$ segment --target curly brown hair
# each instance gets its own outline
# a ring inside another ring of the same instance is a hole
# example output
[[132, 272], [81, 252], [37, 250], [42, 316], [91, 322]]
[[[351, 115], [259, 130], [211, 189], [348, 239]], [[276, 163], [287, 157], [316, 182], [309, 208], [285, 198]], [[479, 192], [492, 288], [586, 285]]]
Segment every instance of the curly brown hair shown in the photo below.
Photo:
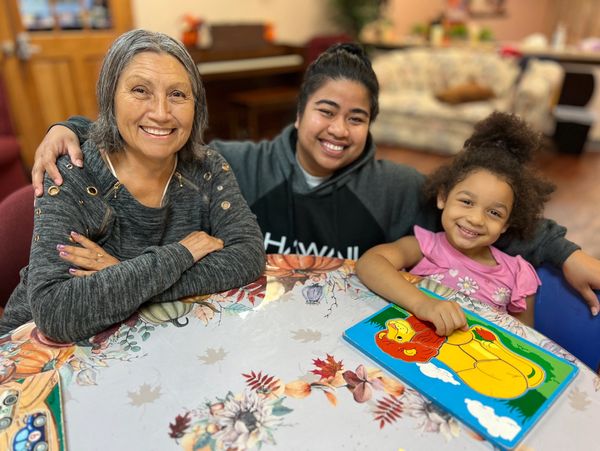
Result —
[[426, 202], [435, 205], [438, 194], [446, 197], [455, 185], [463, 180], [474, 171], [484, 169], [505, 180], [512, 188], [514, 195], [513, 207], [508, 220], [506, 235], [523, 239], [531, 236], [543, 214], [544, 205], [555, 188], [553, 184], [541, 177], [531, 165], [532, 156], [541, 147], [541, 134], [534, 132], [522, 119], [512, 114], [495, 112], [476, 124], [473, 134], [466, 140], [461, 152], [456, 155], [452, 162], [439, 168], [428, 177], [423, 188], [423, 194]]

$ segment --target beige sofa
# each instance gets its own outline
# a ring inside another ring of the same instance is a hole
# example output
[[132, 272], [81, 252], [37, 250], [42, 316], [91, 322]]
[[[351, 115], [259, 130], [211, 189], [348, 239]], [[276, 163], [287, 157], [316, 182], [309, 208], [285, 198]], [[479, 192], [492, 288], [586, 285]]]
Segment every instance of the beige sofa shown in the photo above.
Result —
[[535, 129], [551, 135], [553, 130], [552, 109], [557, 100], [563, 77], [563, 70], [559, 64], [552, 61], [530, 60], [523, 71], [515, 58], [503, 57], [494, 52], [461, 48], [414, 48], [384, 52], [373, 56], [373, 66], [380, 83], [380, 114], [371, 129], [376, 142], [453, 155], [460, 150], [466, 138], [472, 133], [474, 124], [495, 110], [513, 112], [527, 120]]

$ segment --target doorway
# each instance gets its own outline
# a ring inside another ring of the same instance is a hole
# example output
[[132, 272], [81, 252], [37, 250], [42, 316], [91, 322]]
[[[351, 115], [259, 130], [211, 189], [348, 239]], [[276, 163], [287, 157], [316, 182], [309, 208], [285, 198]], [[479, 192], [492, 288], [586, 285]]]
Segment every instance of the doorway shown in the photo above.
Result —
[[132, 28], [131, 4], [129, 0], [7, 0], [0, 3], [0, 69], [7, 91], [11, 116], [16, 134], [21, 146], [24, 165], [31, 168], [35, 150], [43, 138], [49, 125], [73, 115], [80, 114], [92, 118], [97, 116], [95, 87], [102, 60], [111, 43], [122, 33]]

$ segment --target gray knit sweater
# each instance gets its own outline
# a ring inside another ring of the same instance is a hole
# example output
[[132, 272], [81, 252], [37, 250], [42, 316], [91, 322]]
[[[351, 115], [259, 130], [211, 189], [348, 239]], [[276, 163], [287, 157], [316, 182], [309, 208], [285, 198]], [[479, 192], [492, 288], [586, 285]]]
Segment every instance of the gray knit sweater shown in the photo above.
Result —
[[[50, 195], [51, 180], [45, 179], [46, 195], [36, 200], [33, 238], [29, 266], [22, 271], [20, 284], [11, 295], [0, 323], [0, 335], [32, 319], [42, 332], [54, 340], [67, 342], [87, 338], [128, 317], [146, 301], [155, 302], [171, 301], [185, 296], [214, 293], [252, 282], [262, 273], [265, 260], [261, 233], [255, 218], [241, 195], [233, 173], [223, 158], [217, 153], [209, 150], [202, 161], [179, 161], [161, 208], [149, 208], [136, 201], [123, 185], [119, 184], [91, 143], [87, 142], [83, 147], [86, 165], [82, 170], [71, 165], [65, 156], [57, 162], [64, 180], [57, 195]], [[57, 244], [70, 244], [68, 240], [71, 230], [84, 234], [122, 262], [86, 277], [72, 277], [68, 271], [70, 265], [61, 259], [56, 248]], [[200, 230], [224, 240], [224, 249], [208, 255], [194, 264], [191, 253], [178, 242], [190, 233]]]

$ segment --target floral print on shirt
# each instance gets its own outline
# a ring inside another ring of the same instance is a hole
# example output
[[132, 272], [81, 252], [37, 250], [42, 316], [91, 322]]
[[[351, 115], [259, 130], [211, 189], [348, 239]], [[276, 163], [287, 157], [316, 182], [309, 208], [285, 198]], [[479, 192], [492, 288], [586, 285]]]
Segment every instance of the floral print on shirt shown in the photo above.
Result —
[[511, 292], [508, 288], [504, 287], [498, 287], [494, 293], [493, 295], [493, 299], [500, 305], [506, 305], [508, 304], [510, 300]]
[[444, 274], [438, 273], [439, 274], [434, 274], [427, 276], [428, 279], [433, 280], [433, 281], [438, 283], [441, 284], [444, 279]]
[[475, 280], [468, 276], [460, 277], [457, 286], [459, 289], [459, 291], [469, 296], [475, 293], [479, 290], [479, 286]]

